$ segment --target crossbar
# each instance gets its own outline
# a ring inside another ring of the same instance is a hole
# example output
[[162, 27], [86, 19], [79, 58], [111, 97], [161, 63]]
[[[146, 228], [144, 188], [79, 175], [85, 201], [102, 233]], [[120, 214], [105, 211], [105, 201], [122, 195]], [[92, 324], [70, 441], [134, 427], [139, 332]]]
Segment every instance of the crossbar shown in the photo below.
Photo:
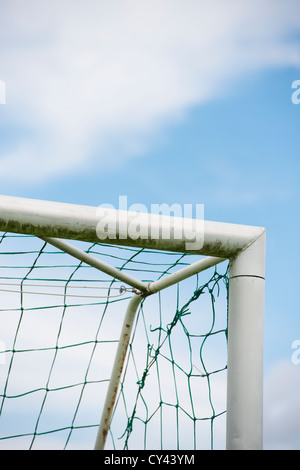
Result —
[[[108, 230], [105, 238], [97, 235], [97, 227], [104, 213], [102, 209], [98, 207], [86, 206], [8, 196], [0, 196], [0, 230], [16, 233], [35, 235], [39, 237], [50, 237], [91, 242], [97, 242], [129, 246], [167, 251], [197, 254], [226, 258], [230, 258], [250, 245], [264, 232], [264, 228], [212, 221], [200, 221], [194, 220], [196, 229], [198, 222], [203, 230], [203, 244], [200, 248], [193, 250], [187, 249], [194, 234], [195, 227], [188, 227], [184, 232], [182, 238], [171, 237], [176, 223], [185, 220], [177, 217], [167, 216], [160, 216], [145, 213], [127, 212], [111, 209], [105, 209], [105, 214]], [[134, 239], [124, 237], [124, 233], [129, 233], [129, 228], [132, 220], [140, 224], [141, 232], [149, 234], [147, 238], [138, 238]], [[165, 238], [161, 228], [165, 225], [170, 226], [170, 238]], [[151, 234], [155, 234], [154, 238]]]

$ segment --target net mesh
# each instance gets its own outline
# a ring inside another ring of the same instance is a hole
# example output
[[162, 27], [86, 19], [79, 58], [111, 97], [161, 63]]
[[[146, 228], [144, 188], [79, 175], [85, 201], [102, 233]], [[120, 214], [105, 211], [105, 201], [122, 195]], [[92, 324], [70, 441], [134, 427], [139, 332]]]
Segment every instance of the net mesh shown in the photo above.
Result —
[[[54, 248], [36, 237], [0, 233], [0, 449], [91, 449], [94, 445], [125, 311], [132, 295], [131, 290], [118, 281]], [[129, 347], [106, 445], [106, 449], [200, 449], [225, 448], [225, 438], [228, 274], [226, 262], [212, 268], [144, 299], [139, 309]], [[98, 244], [71, 242], [88, 252], [144, 281], [154, 281], [187, 265], [200, 258], [192, 255]]]

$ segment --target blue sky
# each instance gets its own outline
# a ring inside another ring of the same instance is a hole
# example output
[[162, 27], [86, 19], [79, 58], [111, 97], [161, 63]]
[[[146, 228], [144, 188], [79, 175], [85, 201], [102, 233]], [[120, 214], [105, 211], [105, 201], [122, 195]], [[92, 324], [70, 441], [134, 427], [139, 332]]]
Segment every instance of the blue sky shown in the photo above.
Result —
[[149, 207], [153, 203], [205, 204], [205, 219], [267, 227], [267, 268], [265, 334], [265, 362], [266, 406], [265, 443], [268, 448], [300, 448], [300, 407], [299, 402], [300, 366], [292, 363], [292, 342], [300, 338], [300, 315], [298, 302], [300, 225], [299, 220], [299, 148], [300, 106], [292, 102], [292, 82], [300, 79], [300, 6], [298, 0], [204, 1], [75, 1], [62, 0], [43, 3], [36, 0], [0, 1], [0, 79], [6, 83], [6, 105], [0, 105], [0, 176], [1, 194], [91, 205], [106, 203], [117, 205], [119, 196], [127, 195], [129, 204], [141, 203]]

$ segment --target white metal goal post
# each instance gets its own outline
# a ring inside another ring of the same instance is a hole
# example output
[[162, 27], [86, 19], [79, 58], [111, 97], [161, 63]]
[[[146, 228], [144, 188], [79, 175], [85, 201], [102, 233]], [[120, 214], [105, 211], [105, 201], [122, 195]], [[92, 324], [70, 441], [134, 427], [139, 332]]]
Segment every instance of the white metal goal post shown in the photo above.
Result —
[[[261, 449], [263, 428], [263, 334], [264, 318], [265, 250], [266, 239], [265, 228], [208, 221], [203, 221], [203, 243], [193, 254], [206, 256], [193, 264], [150, 284], [146, 284], [135, 278], [110, 266], [101, 260], [82, 251], [68, 242], [72, 240], [99, 242], [99, 212], [97, 207], [93, 207], [5, 196], [0, 196], [0, 231], [34, 235], [45, 240], [59, 249], [133, 287], [134, 293], [127, 309], [96, 442], [95, 449], [104, 448], [112, 411], [134, 320], [137, 308], [142, 299], [228, 258], [230, 267], [229, 284], [228, 326], [226, 449]], [[100, 242], [114, 244], [185, 253], [192, 237], [190, 232], [185, 230], [180, 238], [173, 236], [179, 219], [169, 216], [151, 218], [141, 213], [125, 213], [112, 209], [106, 209], [107, 230], [106, 237], [102, 237]], [[133, 217], [138, 222], [141, 232], [150, 236], [132, 239], [124, 236]], [[165, 237], [162, 228], [166, 222], [171, 228], [171, 237]], [[109, 233], [110, 227], [114, 227], [114, 233]]]

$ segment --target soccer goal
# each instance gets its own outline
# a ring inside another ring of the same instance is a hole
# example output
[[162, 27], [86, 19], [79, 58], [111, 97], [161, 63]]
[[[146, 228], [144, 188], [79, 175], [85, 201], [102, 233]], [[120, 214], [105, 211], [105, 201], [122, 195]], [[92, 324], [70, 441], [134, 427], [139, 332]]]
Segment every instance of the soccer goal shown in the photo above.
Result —
[[264, 272], [265, 260], [265, 228], [206, 221], [191, 220], [111, 209], [1, 196], [0, 203], [0, 449], [82, 448], [107, 449], [262, 449]]

